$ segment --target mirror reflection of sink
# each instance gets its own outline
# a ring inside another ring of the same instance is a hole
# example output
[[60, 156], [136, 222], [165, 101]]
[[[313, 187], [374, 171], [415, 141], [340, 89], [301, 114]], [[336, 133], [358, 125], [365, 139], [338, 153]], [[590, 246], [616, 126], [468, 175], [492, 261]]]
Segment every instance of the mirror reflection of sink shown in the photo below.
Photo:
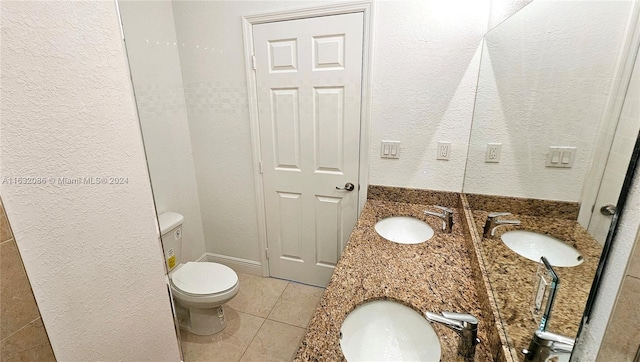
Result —
[[369, 302], [357, 307], [347, 316], [340, 329], [340, 346], [347, 361], [439, 361], [441, 356], [441, 346], [437, 335], [425, 317], [411, 308], [396, 302], [384, 300], [378, 300]]
[[505, 245], [518, 254], [532, 261], [540, 262], [540, 257], [544, 255], [552, 266], [565, 267], [572, 267], [582, 264], [583, 258], [579, 252], [574, 248], [559, 240], [550, 236], [530, 231], [517, 230], [502, 233], [501, 238]]
[[406, 216], [395, 216], [383, 219], [375, 224], [375, 229], [378, 234], [384, 238], [393, 242], [404, 244], [415, 244], [424, 242], [430, 239], [434, 234], [433, 229], [425, 222], [415, 218]]

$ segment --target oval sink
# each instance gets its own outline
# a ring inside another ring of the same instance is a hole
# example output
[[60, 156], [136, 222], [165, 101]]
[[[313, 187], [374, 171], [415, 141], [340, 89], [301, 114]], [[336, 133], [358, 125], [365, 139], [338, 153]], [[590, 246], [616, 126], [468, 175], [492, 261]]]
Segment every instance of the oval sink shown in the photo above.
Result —
[[343, 353], [347, 361], [439, 361], [441, 356], [441, 347], [438, 337], [428, 321], [421, 314], [406, 306], [395, 302], [383, 300], [368, 302], [355, 308], [346, 318], [342, 325], [340, 344]]
[[532, 261], [540, 262], [541, 256], [545, 256], [552, 266], [565, 267], [571, 267], [579, 265], [583, 262], [583, 258], [579, 252], [574, 248], [559, 240], [550, 236], [529, 231], [517, 230], [504, 232], [501, 237], [504, 244], [518, 254]]
[[395, 216], [383, 219], [375, 224], [375, 231], [381, 236], [386, 239], [397, 243], [406, 244], [415, 244], [424, 242], [430, 239], [434, 234], [433, 229], [426, 223], [416, 218], [405, 216]]

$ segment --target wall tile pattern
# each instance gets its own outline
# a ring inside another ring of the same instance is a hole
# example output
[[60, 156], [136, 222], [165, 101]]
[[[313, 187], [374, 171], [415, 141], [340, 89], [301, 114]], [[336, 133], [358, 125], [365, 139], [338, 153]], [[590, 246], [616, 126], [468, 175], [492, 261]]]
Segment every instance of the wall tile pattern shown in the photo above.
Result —
[[141, 117], [165, 117], [168, 115], [182, 115], [187, 110], [184, 101], [184, 90], [180, 84], [166, 83], [157, 83], [155, 84], [137, 84], [135, 90], [138, 109]]
[[24, 269], [22, 261], [3, 207], [0, 201], [0, 360], [4, 362], [17, 361], [56, 361], [46, 332], [28, 279]]
[[640, 314], [637, 313], [640, 299], [640, 235], [637, 235], [632, 254], [622, 284], [617, 297], [616, 304], [610, 318], [598, 356], [597, 361], [636, 361], [637, 356], [640, 355]]

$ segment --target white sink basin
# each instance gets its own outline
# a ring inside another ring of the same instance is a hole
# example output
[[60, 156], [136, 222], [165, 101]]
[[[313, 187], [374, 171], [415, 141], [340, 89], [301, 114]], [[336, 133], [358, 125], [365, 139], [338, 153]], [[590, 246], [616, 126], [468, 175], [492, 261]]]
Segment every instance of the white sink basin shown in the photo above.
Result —
[[540, 262], [541, 256], [545, 256], [552, 266], [565, 267], [571, 267], [579, 265], [583, 262], [583, 258], [576, 249], [557, 239], [543, 234], [529, 231], [516, 230], [506, 232], [502, 234], [501, 238], [505, 245], [518, 254], [530, 260]]
[[430, 361], [439, 362], [441, 355], [441, 347], [438, 337], [428, 321], [421, 314], [406, 306], [395, 302], [383, 300], [369, 302], [355, 308], [346, 318], [341, 327], [341, 333], [340, 346], [345, 357], [349, 362], [358, 361]]
[[376, 232], [385, 239], [398, 243], [405, 244], [415, 244], [424, 242], [430, 239], [434, 234], [433, 229], [426, 223], [413, 217], [403, 216], [392, 216], [379, 221], [375, 225]]

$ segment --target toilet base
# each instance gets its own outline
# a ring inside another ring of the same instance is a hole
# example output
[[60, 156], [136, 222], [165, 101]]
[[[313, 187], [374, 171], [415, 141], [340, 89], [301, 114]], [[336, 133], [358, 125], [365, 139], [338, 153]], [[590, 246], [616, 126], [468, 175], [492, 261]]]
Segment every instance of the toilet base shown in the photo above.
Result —
[[226, 318], [225, 318], [223, 306], [222, 305], [217, 307], [204, 309], [194, 308], [186, 308], [180, 305], [179, 317], [180, 323], [180, 327], [191, 333], [198, 335], [212, 335], [221, 332], [226, 326]]

